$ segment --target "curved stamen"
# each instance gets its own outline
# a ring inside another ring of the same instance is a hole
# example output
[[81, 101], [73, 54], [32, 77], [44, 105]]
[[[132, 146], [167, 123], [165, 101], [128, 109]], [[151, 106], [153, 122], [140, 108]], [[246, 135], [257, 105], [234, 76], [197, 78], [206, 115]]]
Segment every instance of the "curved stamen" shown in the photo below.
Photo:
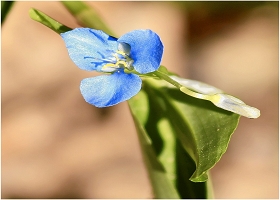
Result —
[[102, 69], [102, 70], [107, 71], [107, 68], [116, 68], [116, 70], [120, 68], [128, 68], [126, 69], [131, 70], [133, 69], [132, 62], [133, 64], [133, 60], [124, 52], [118, 50], [114, 55], [113, 53], [114, 59], [115, 57], [115, 62], [108, 63], [103, 66]]
[[85, 56], [84, 59], [89, 59], [87, 58], [91, 59], [95, 59], [94, 60], [105, 62], [103, 61], [107, 62], [110, 62], [111, 63], [115, 61], [111, 59], [99, 58], [89, 56]]

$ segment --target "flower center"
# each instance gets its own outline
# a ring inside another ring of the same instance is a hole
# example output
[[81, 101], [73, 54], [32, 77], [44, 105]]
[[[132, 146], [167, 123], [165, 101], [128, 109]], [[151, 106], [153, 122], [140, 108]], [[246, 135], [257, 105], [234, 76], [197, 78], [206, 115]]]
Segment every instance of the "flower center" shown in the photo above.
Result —
[[117, 70], [121, 68], [125, 68], [129, 70], [133, 70], [133, 65], [132, 65], [134, 61], [129, 57], [131, 48], [129, 47], [131, 46], [125, 43], [119, 43], [118, 48], [118, 50], [113, 54], [111, 55], [113, 56], [111, 59], [107, 59], [105, 60], [110, 62], [106, 64], [100, 69], [104, 72], [112, 72]]

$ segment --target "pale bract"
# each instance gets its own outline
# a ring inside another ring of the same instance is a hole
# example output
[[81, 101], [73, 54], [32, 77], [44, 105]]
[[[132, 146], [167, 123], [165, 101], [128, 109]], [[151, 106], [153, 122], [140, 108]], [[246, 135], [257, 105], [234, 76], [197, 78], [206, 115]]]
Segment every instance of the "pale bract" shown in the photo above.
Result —
[[197, 81], [181, 78], [173, 75], [169, 77], [183, 86], [179, 89], [183, 92], [189, 95], [200, 99], [207, 100], [211, 101], [214, 105], [225, 110], [227, 110], [246, 117], [251, 118], [257, 118], [260, 116], [260, 112], [258, 109], [245, 104], [244, 102], [237, 98], [230, 95], [226, 94], [221, 90], [213, 86]]

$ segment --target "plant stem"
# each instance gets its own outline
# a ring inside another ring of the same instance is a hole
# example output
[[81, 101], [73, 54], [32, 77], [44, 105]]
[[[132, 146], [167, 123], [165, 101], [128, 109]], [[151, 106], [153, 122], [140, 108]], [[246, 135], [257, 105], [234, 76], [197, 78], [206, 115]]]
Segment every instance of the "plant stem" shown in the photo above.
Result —
[[156, 71], [154, 72], [153, 73], [153, 74], [160, 78], [161, 79], [162, 79], [168, 82], [178, 88], [184, 93], [193, 97], [206, 100], [210, 100], [211, 99], [211, 95], [207, 95], [194, 92], [188, 89], [187, 88], [176, 81], [175, 82], [172, 78], [171, 79], [169, 75], [164, 73], [160, 71]]

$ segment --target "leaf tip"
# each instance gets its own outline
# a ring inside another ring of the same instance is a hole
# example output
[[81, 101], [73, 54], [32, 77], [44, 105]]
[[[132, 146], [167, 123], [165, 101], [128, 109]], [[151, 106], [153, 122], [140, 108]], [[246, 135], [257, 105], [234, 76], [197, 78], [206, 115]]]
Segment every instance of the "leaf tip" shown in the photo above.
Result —
[[189, 180], [193, 182], [204, 182], [208, 180], [208, 176], [207, 171], [206, 171], [199, 175], [197, 173], [196, 174], [197, 170], [191, 177]]
[[38, 22], [40, 21], [40, 19], [38, 15], [40, 12], [41, 11], [39, 11], [34, 8], [30, 8], [28, 12], [29, 12], [29, 14], [30, 18]]

